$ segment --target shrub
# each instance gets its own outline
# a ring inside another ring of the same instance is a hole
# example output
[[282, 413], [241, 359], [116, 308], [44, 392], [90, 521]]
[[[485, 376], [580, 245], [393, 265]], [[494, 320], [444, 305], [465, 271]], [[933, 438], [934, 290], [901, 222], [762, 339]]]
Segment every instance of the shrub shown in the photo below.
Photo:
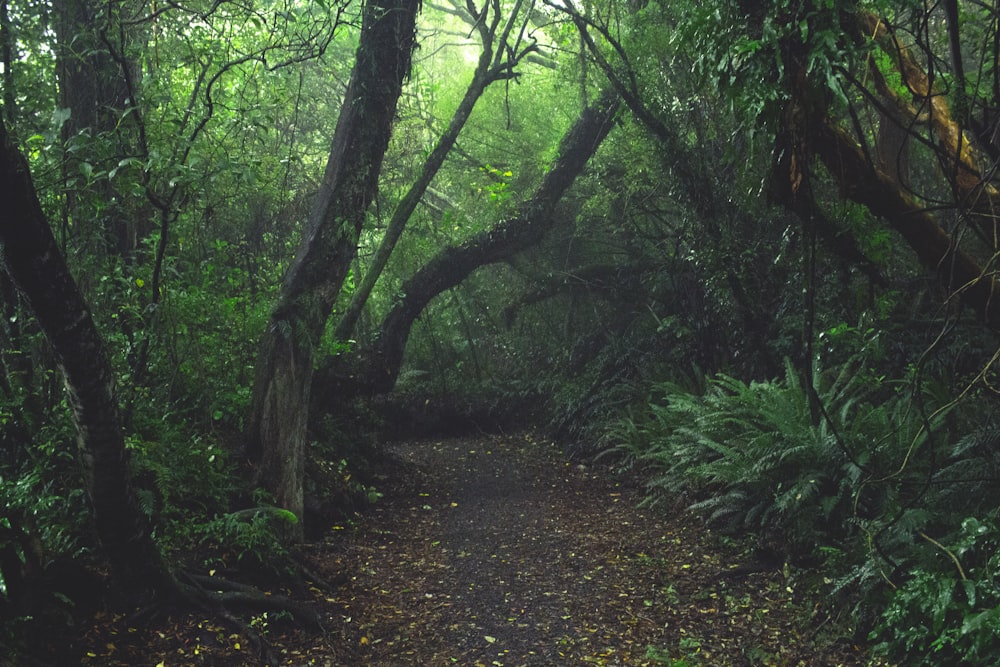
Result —
[[269, 506], [260, 506], [217, 516], [208, 522], [197, 527], [196, 532], [200, 534], [202, 545], [235, 556], [236, 563], [268, 575], [284, 575], [289, 573], [289, 554], [285, 544], [284, 536], [287, 527], [299, 522], [295, 514], [287, 510]]

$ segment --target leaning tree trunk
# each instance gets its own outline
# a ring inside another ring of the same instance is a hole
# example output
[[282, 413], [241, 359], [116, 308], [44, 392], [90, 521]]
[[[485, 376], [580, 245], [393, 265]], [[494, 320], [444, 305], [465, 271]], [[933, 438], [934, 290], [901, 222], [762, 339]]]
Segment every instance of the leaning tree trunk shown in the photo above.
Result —
[[[914, 197], [900, 172], [905, 165], [880, 166], [857, 141], [828, 117], [816, 118], [810, 132], [815, 138], [815, 150], [844, 196], [867, 207], [870, 212], [884, 219], [898, 232], [924, 265], [935, 272], [949, 294], [956, 295], [993, 331], [1000, 331], [1000, 286], [995, 276], [995, 254], [984, 263], [961, 247], [958, 236], [948, 233], [934, 213]], [[919, 104], [930, 104], [929, 129], [937, 141], [925, 142], [933, 149], [961, 209], [996, 252], [997, 227], [995, 211], [1000, 203], [1000, 193], [980, 166], [979, 154], [953, 116], [946, 96], [934, 93], [931, 79], [920, 64], [875, 15], [860, 11], [853, 26], [858, 40], [871, 39], [880, 46], [911, 92], [912, 104], [894, 91], [879, 68], [871, 69], [874, 86], [898, 121], [908, 125], [917, 125]]]
[[534, 196], [520, 207], [514, 216], [458, 245], [444, 248], [402, 285], [400, 297], [382, 322], [379, 335], [370, 354], [367, 376], [358, 383], [339, 376], [339, 370], [329, 365], [324, 367], [321, 381], [324, 399], [344, 386], [363, 387], [365, 391], [380, 393], [390, 391], [398, 375], [412, 324], [431, 300], [439, 294], [459, 284], [477, 268], [504, 260], [538, 243], [553, 225], [555, 208], [563, 195], [581, 172], [610, 130], [619, 106], [618, 94], [608, 90], [591, 106], [585, 109], [562, 140], [557, 157]]
[[65, 378], [67, 393], [78, 433], [78, 443], [88, 491], [93, 507], [97, 533], [108, 558], [117, 584], [125, 595], [136, 602], [145, 602], [174, 591], [174, 580], [151, 537], [150, 527], [141, 511], [132, 485], [112, 370], [104, 345], [81, 294], [59, 250], [40, 205], [27, 164], [12, 143], [0, 119], [0, 198], [6, 209], [0, 217], [0, 246], [4, 265], [33, 312], [52, 349]]
[[829, 121], [818, 128], [817, 153], [846, 197], [867, 207], [870, 212], [884, 219], [899, 233], [925, 266], [934, 271], [949, 293], [958, 295], [992, 331], [1000, 331], [1000, 288], [990, 267], [982, 265], [971, 255], [958, 247], [957, 240], [946, 232], [926, 207], [914, 200], [893, 177], [876, 169], [849, 135]]
[[366, 6], [356, 60], [341, 109], [326, 170], [296, 258], [285, 277], [282, 291], [259, 348], [249, 425], [245, 442], [248, 456], [257, 467], [257, 481], [272, 493], [276, 503], [302, 517], [305, 442], [314, 353], [356, 250], [366, 211], [374, 197], [403, 79], [409, 74], [419, 0], [374, 0]]

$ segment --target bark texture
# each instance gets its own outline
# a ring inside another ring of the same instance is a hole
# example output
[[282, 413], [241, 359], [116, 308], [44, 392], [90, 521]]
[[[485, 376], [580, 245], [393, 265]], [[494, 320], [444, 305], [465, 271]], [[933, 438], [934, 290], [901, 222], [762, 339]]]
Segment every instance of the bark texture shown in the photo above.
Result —
[[95, 251], [130, 259], [138, 249], [138, 227], [149, 227], [145, 221], [148, 213], [140, 202], [140, 211], [131, 210], [128, 204], [135, 205], [135, 198], [118, 195], [109, 178], [91, 181], [81, 169], [89, 168], [99, 172], [113, 169], [121, 159], [134, 154], [133, 142], [124, 129], [122, 120], [135, 94], [128, 86], [134, 67], [120, 51], [126, 44], [113, 44], [109, 35], [116, 33], [124, 41], [129, 30], [120, 21], [118, 14], [127, 6], [122, 3], [105, 3], [94, 0], [64, 0], [56, 5], [57, 57], [60, 105], [70, 113], [62, 128], [62, 139], [70, 148], [83, 137], [95, 142], [95, 150], [83, 151], [67, 150], [62, 158], [66, 189], [66, 214], [72, 233], [82, 241], [96, 239]]
[[137, 602], [149, 601], [173, 590], [173, 579], [153, 541], [144, 514], [140, 511], [131, 481], [113, 374], [104, 344], [52, 234], [39, 203], [26, 162], [13, 145], [0, 120], [0, 198], [6, 209], [0, 220], [0, 241], [3, 263], [34, 314], [48, 340], [65, 379], [67, 393], [78, 432], [79, 451], [93, 508], [97, 533], [111, 563], [113, 576], [122, 591]]
[[279, 300], [260, 345], [246, 446], [248, 455], [257, 468], [258, 482], [274, 495], [276, 503], [302, 517], [304, 457], [314, 352], [355, 253], [367, 210], [376, 193], [378, 179], [403, 81], [410, 70], [419, 0], [375, 0], [366, 6], [356, 59], [334, 135], [325, 174], [296, 257], [285, 278]]
[[820, 130], [816, 148], [818, 154], [847, 197], [867, 207], [872, 213], [885, 219], [902, 237], [914, 251], [925, 266], [935, 271], [948, 291], [959, 295], [968, 306], [972, 307], [991, 329], [1000, 332], [1000, 291], [990, 273], [970, 255], [958, 247], [957, 243], [938, 223], [932, 214], [905, 192], [894, 178], [874, 168], [861, 149], [845, 131], [827, 123]]

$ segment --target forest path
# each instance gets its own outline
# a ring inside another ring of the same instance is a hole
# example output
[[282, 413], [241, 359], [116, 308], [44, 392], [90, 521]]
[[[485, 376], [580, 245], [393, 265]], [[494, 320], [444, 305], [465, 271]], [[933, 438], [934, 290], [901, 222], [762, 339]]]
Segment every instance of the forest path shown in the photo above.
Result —
[[664, 507], [639, 511], [640, 490], [603, 470], [567, 462], [553, 447], [522, 434], [401, 443], [390, 447], [398, 465], [381, 489], [385, 494], [363, 525], [317, 564], [326, 572], [348, 576], [348, 582], [332, 595], [341, 612], [328, 620], [338, 636], [336, 664], [381, 666], [662, 665], [863, 665], [862, 656], [844, 643], [818, 648], [814, 631], [826, 613], [801, 600], [779, 571], [733, 576], [739, 556], [684, 513]]

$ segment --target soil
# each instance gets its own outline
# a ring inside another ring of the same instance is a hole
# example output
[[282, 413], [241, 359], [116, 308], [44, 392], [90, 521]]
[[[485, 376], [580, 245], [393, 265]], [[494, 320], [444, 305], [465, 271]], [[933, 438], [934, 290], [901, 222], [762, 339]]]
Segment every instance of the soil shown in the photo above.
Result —
[[[553, 447], [529, 434], [400, 442], [389, 447], [393, 463], [378, 488], [384, 495], [369, 513], [353, 525], [337, 525], [322, 542], [303, 548], [309, 567], [323, 580], [341, 582], [332, 590], [313, 585], [305, 595], [325, 618], [326, 635], [301, 632], [279, 617], [259, 615], [249, 621], [285, 664], [389, 667], [595, 665], [868, 665], [864, 651], [832, 632], [837, 611], [804, 594], [786, 568], [761, 564], [679, 509], [661, 506], [640, 510], [641, 485], [604, 467], [569, 461]], [[187, 615], [162, 619], [155, 627], [130, 628], [128, 617], [105, 612], [81, 636], [85, 665], [232, 665], [257, 663], [249, 641], [216, 619]]]

